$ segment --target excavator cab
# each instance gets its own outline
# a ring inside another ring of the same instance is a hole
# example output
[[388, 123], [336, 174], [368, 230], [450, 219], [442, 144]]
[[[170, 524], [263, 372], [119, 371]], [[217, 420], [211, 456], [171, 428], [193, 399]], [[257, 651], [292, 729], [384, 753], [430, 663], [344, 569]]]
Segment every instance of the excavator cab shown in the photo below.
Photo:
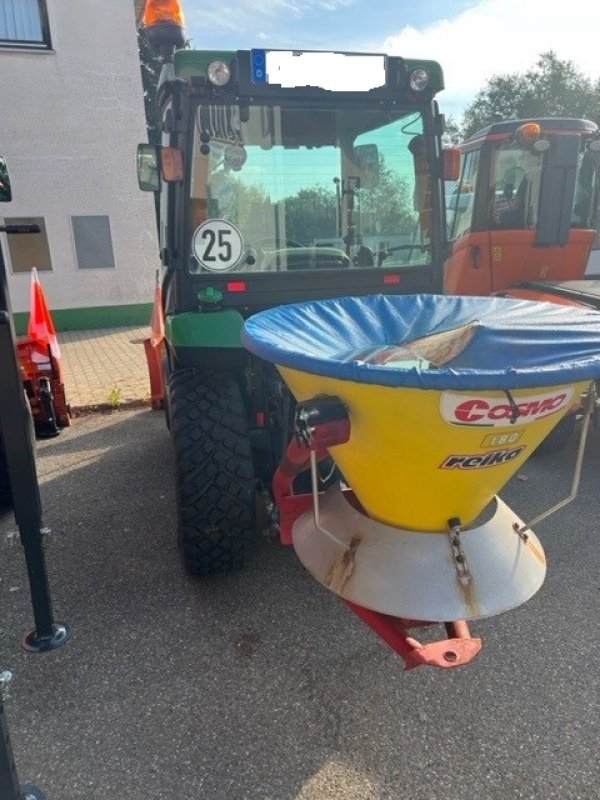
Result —
[[445, 289], [452, 293], [481, 295], [502, 292], [524, 281], [577, 279], [583, 277], [596, 233], [595, 228], [599, 197], [600, 133], [593, 122], [576, 119], [540, 119], [528, 121], [518, 120], [494, 124], [467, 139], [461, 146], [461, 176], [450, 198], [447, 212], [451, 250], [445, 269]]

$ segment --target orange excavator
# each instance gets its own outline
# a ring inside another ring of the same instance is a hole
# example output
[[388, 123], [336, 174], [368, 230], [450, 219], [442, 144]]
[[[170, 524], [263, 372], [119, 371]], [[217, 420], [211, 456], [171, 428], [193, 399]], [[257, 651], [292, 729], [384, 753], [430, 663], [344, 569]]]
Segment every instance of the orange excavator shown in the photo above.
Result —
[[600, 188], [600, 132], [596, 123], [581, 119], [548, 118], [531, 120], [514, 120], [493, 124], [470, 137], [460, 146], [461, 172], [447, 199], [447, 221], [451, 252], [445, 266], [445, 290], [452, 294], [488, 295], [493, 294], [580, 304], [600, 309], [600, 280], [586, 276], [586, 269], [596, 234]]
[[[591, 251], [597, 236], [600, 192], [600, 131], [595, 123], [584, 119], [547, 118], [541, 119], [504, 121], [485, 128], [467, 139], [459, 148], [461, 165], [460, 176], [446, 195], [448, 233], [450, 253], [445, 265], [444, 288], [447, 293], [465, 295], [497, 295], [600, 309], [600, 276], [587, 272]], [[540, 452], [559, 450], [569, 439], [576, 423], [576, 412], [565, 417], [542, 444]]]

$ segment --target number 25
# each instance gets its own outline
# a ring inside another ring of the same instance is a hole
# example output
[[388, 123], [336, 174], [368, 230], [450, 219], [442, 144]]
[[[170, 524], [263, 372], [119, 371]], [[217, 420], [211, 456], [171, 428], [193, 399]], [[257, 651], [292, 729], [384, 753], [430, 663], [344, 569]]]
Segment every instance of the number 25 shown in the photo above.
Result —
[[[203, 261], [210, 262], [214, 262], [218, 259], [222, 262], [229, 262], [232, 258], [232, 248], [231, 243], [226, 239], [231, 235], [232, 231], [227, 229], [219, 229], [216, 234], [214, 230], [208, 229], [202, 233], [202, 238], [207, 241], [203, 257]], [[218, 248], [218, 254], [213, 256], [213, 250], [216, 244]]]

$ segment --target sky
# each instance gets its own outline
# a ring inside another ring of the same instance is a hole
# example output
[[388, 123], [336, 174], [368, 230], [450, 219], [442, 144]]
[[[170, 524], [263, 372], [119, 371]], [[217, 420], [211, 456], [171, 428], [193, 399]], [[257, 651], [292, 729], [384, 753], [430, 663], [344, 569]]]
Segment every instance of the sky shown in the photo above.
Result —
[[581, 72], [595, 82], [600, 76], [600, 0], [578, 0], [569, 4], [558, 0], [225, 0], [209, 3], [204, 0], [182, 0], [186, 21], [186, 33], [195, 49], [245, 49], [258, 48], [354, 51], [373, 52], [439, 61], [444, 71], [446, 88], [438, 97], [442, 112], [458, 121], [464, 109], [493, 75], [524, 71], [534, 66], [540, 53], [552, 50], [562, 59], [572, 61]]

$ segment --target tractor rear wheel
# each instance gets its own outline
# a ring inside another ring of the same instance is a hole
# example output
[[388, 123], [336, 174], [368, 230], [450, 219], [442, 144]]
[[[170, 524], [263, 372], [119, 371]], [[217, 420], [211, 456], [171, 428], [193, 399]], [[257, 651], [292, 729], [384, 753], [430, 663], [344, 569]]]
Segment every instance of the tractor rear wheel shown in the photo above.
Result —
[[227, 372], [212, 372], [196, 368], [187, 368], [172, 372], [168, 384], [170, 427], [175, 449], [178, 519], [178, 540], [184, 566], [190, 574], [203, 575], [230, 572], [244, 566], [256, 537], [256, 484], [245, 407], [239, 387], [233, 375]]

